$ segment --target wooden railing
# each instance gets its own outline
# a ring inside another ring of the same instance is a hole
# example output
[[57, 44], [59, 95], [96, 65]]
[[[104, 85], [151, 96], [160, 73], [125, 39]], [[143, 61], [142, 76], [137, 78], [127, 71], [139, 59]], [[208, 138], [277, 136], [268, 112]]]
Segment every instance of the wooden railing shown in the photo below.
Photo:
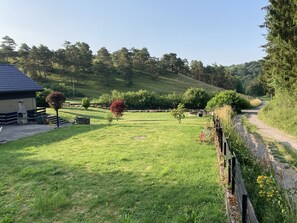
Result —
[[41, 116], [44, 115], [46, 115], [46, 109], [45, 107], [41, 107], [36, 109], [30, 110], [27, 111], [28, 121], [31, 122], [36, 122], [36, 119]]
[[[16, 124], [18, 119], [17, 116], [17, 112], [12, 112], [10, 113], [0, 113], [0, 123], [1, 125], [5, 125]], [[46, 108], [42, 107], [43, 108], [39, 108], [31, 110], [27, 110], [27, 115], [29, 123], [30, 122], [36, 122], [36, 118], [38, 117], [46, 114]]]
[[12, 112], [10, 113], [0, 113], [0, 124], [3, 125], [13, 124], [17, 123], [17, 112]]
[[242, 223], [259, 223], [256, 216], [251, 202], [249, 198], [241, 171], [240, 165], [236, 157], [236, 154], [232, 151], [226, 138], [219, 118], [214, 118], [213, 120], [216, 133], [216, 137], [218, 142], [219, 148], [220, 156], [223, 161], [224, 168], [227, 169], [228, 175], [228, 183], [231, 187], [232, 195], [235, 195], [238, 204], [241, 217]]

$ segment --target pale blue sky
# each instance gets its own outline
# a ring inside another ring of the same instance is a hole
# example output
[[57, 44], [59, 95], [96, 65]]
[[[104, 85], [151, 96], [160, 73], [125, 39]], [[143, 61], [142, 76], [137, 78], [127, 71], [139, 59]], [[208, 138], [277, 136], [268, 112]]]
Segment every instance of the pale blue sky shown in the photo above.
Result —
[[265, 11], [260, 9], [268, 4], [266, 0], [0, 0], [0, 38], [8, 35], [19, 44], [26, 42], [29, 46], [42, 44], [46, 45], [51, 49], [59, 49], [66, 39], [72, 43], [83, 41], [89, 44], [93, 52], [104, 46], [111, 52], [123, 47], [132, 48], [138, 48], [147, 47], [152, 56], [161, 57], [164, 53], [176, 52], [180, 58], [186, 58], [190, 61], [194, 59], [200, 60], [206, 64], [218, 63], [224, 65], [236, 64], [260, 59], [265, 55], [261, 47], [266, 41], [262, 35], [266, 31], [258, 27], [264, 22]]

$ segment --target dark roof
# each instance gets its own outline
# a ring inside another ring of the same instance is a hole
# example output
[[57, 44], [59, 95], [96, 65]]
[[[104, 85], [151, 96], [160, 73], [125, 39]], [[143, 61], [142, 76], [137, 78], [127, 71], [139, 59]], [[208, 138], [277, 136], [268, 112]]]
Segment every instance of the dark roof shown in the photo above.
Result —
[[27, 76], [17, 68], [16, 67], [12, 65], [0, 64], [0, 93], [10, 92], [29, 91], [40, 91], [44, 89], [34, 81]]

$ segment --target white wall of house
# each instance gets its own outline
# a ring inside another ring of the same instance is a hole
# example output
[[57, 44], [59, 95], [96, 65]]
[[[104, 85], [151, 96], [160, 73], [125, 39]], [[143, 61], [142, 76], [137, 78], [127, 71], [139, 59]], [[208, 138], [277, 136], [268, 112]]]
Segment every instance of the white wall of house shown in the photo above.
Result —
[[0, 100], [0, 113], [4, 113], [17, 112], [19, 108], [19, 100], [23, 100], [24, 101], [24, 105], [27, 111], [28, 110], [36, 109], [36, 98], [20, 98], [18, 99], [12, 99], [4, 100]]

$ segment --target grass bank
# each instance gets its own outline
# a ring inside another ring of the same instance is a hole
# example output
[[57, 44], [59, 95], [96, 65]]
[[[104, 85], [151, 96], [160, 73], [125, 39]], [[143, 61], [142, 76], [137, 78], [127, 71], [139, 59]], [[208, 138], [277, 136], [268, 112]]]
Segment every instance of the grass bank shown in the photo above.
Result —
[[271, 101], [267, 103], [267, 105], [260, 110], [259, 115], [260, 118], [267, 123], [288, 133], [297, 137], [297, 127], [296, 129], [297, 121], [297, 101], [289, 95], [276, 95]]
[[60, 115], [70, 119], [77, 115], [89, 115], [92, 125], [79, 125], [63, 128], [10, 143], [0, 145], [0, 222], [226, 222], [223, 191], [221, 186], [216, 163], [216, 152], [214, 146], [205, 143], [201, 144], [195, 141], [207, 122], [207, 118], [188, 117], [180, 124], [167, 113], [160, 114], [138, 113], [126, 113], [121, 120], [108, 127], [105, 117], [107, 111], [96, 109], [85, 110], [79, 108], [61, 109]]

